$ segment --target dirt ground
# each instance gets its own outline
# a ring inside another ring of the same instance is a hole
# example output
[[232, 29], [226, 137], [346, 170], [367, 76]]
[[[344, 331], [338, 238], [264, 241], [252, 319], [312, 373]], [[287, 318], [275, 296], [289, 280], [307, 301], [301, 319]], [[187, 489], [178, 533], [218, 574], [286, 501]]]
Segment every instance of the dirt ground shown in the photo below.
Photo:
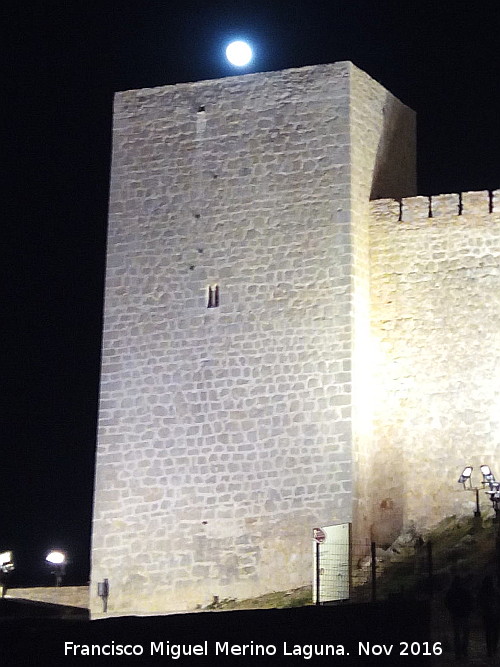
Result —
[[432, 665], [466, 665], [491, 666], [500, 664], [500, 654], [493, 658], [488, 658], [486, 652], [486, 646], [479, 616], [474, 612], [471, 618], [471, 627], [469, 639], [469, 648], [467, 658], [456, 660], [454, 655], [453, 646], [453, 634], [449, 614], [440, 600], [432, 603], [432, 615], [431, 634], [433, 642], [441, 642], [444, 650], [442, 656], [434, 657], [432, 661]]

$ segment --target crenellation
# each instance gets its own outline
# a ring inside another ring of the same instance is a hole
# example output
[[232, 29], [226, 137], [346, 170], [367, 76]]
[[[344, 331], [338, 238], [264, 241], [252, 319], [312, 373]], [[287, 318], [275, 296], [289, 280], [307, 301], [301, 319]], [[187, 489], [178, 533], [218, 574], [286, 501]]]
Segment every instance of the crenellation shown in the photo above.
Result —
[[461, 215], [482, 215], [490, 213], [490, 195], [489, 191], [485, 190], [484, 191], [472, 192], [463, 192], [461, 195]]
[[379, 221], [382, 223], [393, 224], [399, 222], [401, 218], [401, 202], [391, 199], [380, 199], [378, 200], [373, 200], [369, 202], [370, 210], [370, 217], [375, 221]]
[[431, 205], [430, 197], [420, 196], [405, 198], [402, 199], [401, 214], [401, 222], [416, 222], [430, 217]]
[[374, 221], [389, 224], [399, 221], [407, 223], [413, 223], [424, 221], [428, 224], [433, 224], [429, 218], [437, 218], [436, 223], [441, 224], [443, 218], [452, 218], [456, 216], [472, 216], [477, 215], [482, 217], [491, 213], [498, 213], [500, 209], [500, 191], [485, 191], [442, 194], [425, 197], [421, 196], [404, 198], [400, 202], [390, 199], [370, 200], [370, 213]]
[[461, 206], [460, 195], [455, 193], [447, 193], [445, 194], [431, 195], [430, 207], [431, 213], [433, 218], [441, 218], [459, 215], [461, 210]]

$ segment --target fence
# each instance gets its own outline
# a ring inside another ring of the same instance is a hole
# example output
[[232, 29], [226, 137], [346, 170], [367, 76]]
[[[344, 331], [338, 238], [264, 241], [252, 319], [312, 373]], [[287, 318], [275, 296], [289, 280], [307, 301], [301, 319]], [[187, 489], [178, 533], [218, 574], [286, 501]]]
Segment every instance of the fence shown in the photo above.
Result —
[[381, 600], [394, 595], [410, 593], [422, 596], [433, 596], [433, 562], [431, 542], [408, 546], [400, 549], [383, 549], [377, 546], [375, 542], [329, 542], [327, 546], [316, 542], [314, 552], [313, 600], [316, 604], [342, 602], [364, 602]]

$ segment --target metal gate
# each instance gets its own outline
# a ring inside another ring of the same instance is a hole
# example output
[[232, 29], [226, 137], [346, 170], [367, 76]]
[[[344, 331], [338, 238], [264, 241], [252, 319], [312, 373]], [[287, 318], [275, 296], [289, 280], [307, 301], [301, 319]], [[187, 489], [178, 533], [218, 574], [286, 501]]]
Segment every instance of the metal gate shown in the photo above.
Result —
[[316, 604], [349, 599], [350, 594], [351, 574], [350, 558], [351, 546], [351, 523], [345, 523], [313, 529], [313, 599]]

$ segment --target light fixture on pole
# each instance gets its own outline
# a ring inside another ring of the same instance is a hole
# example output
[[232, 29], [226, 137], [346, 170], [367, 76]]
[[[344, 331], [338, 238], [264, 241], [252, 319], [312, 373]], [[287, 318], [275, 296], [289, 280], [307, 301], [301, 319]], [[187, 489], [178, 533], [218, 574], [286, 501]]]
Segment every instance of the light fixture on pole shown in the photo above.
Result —
[[483, 475], [483, 486], [488, 486], [489, 488], [486, 492], [487, 495], [489, 495], [495, 513], [497, 519], [500, 509], [500, 482], [496, 481], [495, 477], [491, 469], [488, 465], [481, 465], [480, 468]]
[[481, 464], [480, 469], [483, 475], [483, 484], [493, 482], [495, 481], [495, 478], [489, 466], [487, 465], [482, 465]]
[[495, 512], [495, 517], [498, 522], [500, 510], [500, 482], [496, 481], [494, 475], [488, 467], [488, 474], [483, 473], [485, 479], [484, 483], [488, 483], [489, 489], [486, 493], [489, 497]]
[[463, 484], [466, 489], [465, 485], [468, 480], [469, 484], [469, 488], [471, 488], [471, 476], [473, 468], [472, 466], [466, 466], [461, 474], [459, 479], [458, 482]]
[[500, 482], [493, 481], [495, 482], [490, 482], [490, 490], [486, 491], [486, 492], [490, 497], [493, 507], [497, 516], [500, 510]]
[[488, 465], [481, 465], [481, 471], [483, 475], [483, 486], [487, 484], [489, 488], [486, 492], [492, 504], [495, 513], [496, 533], [496, 548], [497, 570], [497, 575], [500, 579], [500, 482], [496, 481], [494, 475]]
[[6, 551], [0, 553], [0, 597], [4, 597], [5, 593], [7, 580], [10, 573], [13, 572], [15, 568], [14, 564], [13, 553], [12, 551]]
[[67, 558], [65, 553], [61, 551], [57, 550], [51, 550], [47, 555], [45, 559], [47, 563], [51, 568], [51, 574], [55, 574], [56, 586], [57, 587], [61, 586], [62, 578], [64, 575], [67, 562]]
[[471, 479], [473, 468], [472, 466], [466, 466], [462, 472], [457, 482], [463, 484], [464, 489], [467, 490], [474, 491], [476, 496], [476, 508], [474, 512], [474, 517], [480, 517], [481, 515], [480, 507], [479, 502], [479, 487], [473, 487]]
[[[497, 520], [500, 512], [500, 482], [496, 481], [489, 465], [483, 463], [480, 468], [483, 478], [481, 482], [483, 490], [488, 486], [490, 488], [484, 492], [490, 497]], [[473, 516], [480, 517], [481, 515], [479, 501], [479, 487], [472, 486], [471, 475], [472, 475], [473, 467], [468, 465], [464, 469], [457, 482], [463, 484], [465, 490], [475, 491], [476, 497], [476, 509]]]
[[13, 551], [6, 551], [1, 553], [0, 554], [0, 571], [3, 573], [9, 573], [15, 569], [13, 557]]

